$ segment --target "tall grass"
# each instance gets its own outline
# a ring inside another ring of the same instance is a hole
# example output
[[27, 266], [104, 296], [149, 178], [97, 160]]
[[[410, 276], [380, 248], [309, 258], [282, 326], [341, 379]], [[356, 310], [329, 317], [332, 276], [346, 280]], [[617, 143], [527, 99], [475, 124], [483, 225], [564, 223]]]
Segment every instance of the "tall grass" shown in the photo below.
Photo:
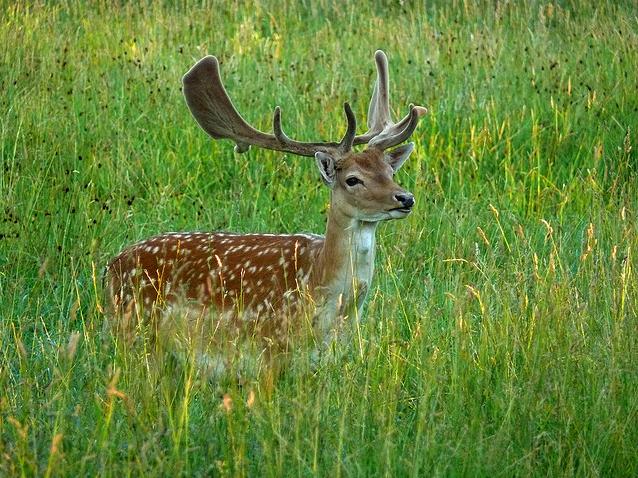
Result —
[[[634, 2], [357, 2], [143, 2], [138, 5], [69, 1], [54, 4], [2, 2], [0, 12], [0, 159], [0, 475], [15, 476], [193, 476], [636, 476], [638, 472], [638, 336], [637, 259], [638, 167], [635, 146], [638, 123], [638, 11]], [[235, 157], [228, 142], [211, 142], [195, 125], [180, 94], [180, 76], [203, 54], [218, 54], [227, 88], [248, 120], [268, 130], [274, 105], [281, 104], [286, 130], [299, 139], [337, 138], [344, 127], [340, 104], [348, 99], [363, 125], [374, 73], [372, 54], [379, 47], [388, 53], [392, 75], [392, 103], [402, 115], [410, 101], [429, 106], [430, 114], [414, 135], [418, 151], [398, 177], [418, 201], [413, 216], [380, 227], [377, 272], [365, 315], [342, 361], [315, 372], [289, 370], [267, 390], [264, 386], [202, 383], [193, 367], [167, 364], [158, 378], [145, 348], [125, 349], [104, 328], [100, 274], [109, 257], [134, 240], [166, 230], [323, 231], [327, 196], [310, 161], [259, 150]]]

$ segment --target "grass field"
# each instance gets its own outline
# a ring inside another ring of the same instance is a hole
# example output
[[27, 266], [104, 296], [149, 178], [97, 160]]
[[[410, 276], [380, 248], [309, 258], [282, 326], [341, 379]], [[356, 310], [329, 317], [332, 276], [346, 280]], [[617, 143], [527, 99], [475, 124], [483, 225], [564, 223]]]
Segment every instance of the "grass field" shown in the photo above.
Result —
[[[426, 2], [303, 2], [162, 2], [119, 6], [70, 0], [48, 5], [0, 1], [0, 476], [600, 476], [638, 476], [638, 161], [636, 147], [638, 124], [638, 8], [635, 2]], [[323, 233], [328, 196], [312, 161], [257, 149], [236, 157], [229, 142], [211, 142], [194, 122], [180, 94], [181, 75], [206, 53], [219, 56], [227, 89], [248, 120], [269, 131], [273, 106], [282, 105], [286, 131], [300, 139], [337, 139], [345, 128], [340, 105], [349, 99], [362, 126], [374, 77], [373, 52], [380, 47], [389, 55], [393, 106], [403, 116], [410, 101], [431, 109], [413, 137], [418, 149], [397, 180], [416, 195], [416, 210], [409, 218], [380, 226], [376, 275], [364, 318], [342, 361], [313, 373], [286, 372], [267, 394], [256, 384], [242, 388], [202, 382], [191, 367], [174, 367], [160, 380], [153, 379], [147, 350], [122, 348], [105, 327], [100, 274], [108, 259], [132, 241], [169, 230], [214, 230]]]

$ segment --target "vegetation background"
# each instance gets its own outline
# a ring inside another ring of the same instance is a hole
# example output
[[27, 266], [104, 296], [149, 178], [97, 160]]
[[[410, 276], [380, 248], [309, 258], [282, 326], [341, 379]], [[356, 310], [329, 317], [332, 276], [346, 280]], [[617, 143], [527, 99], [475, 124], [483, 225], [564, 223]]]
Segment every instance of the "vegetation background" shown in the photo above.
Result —
[[[0, 476], [638, 476], [638, 297], [637, 264], [638, 162], [635, 145], [638, 122], [638, 7], [635, 1], [394, 1], [344, 2], [328, 1], [68, 2], [0, 2]], [[105, 328], [100, 275], [109, 258], [133, 241], [168, 230], [323, 231], [328, 196], [311, 161], [256, 149], [236, 157], [229, 142], [212, 142], [194, 123], [180, 93], [180, 76], [205, 53], [219, 56], [226, 87], [247, 119], [268, 131], [274, 105], [282, 105], [286, 130], [299, 139], [338, 139], [344, 126], [341, 104], [351, 100], [362, 129], [374, 77], [373, 52], [380, 47], [388, 53], [392, 75], [392, 106], [403, 116], [410, 101], [428, 106], [430, 113], [413, 136], [418, 148], [398, 180], [416, 194], [417, 206], [411, 217], [380, 227], [377, 272], [365, 317], [344, 361], [314, 373], [286, 373], [270, 391], [202, 383], [189, 366], [154, 381], [144, 347], [126, 351]]]

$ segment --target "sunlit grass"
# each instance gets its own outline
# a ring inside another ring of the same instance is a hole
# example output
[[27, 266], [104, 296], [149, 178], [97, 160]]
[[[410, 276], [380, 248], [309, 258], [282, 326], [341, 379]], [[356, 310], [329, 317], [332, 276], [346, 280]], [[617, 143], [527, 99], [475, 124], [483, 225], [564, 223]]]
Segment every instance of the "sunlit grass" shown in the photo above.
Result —
[[[634, 476], [638, 473], [637, 260], [638, 167], [635, 145], [638, 122], [638, 13], [632, 1], [584, 4], [429, 2], [427, 8], [401, 1], [358, 4], [259, 2], [244, 6], [226, 2], [186, 3], [113, 6], [108, 3], [67, 2], [56, 5], [2, 3], [0, 19], [0, 216], [0, 475], [45, 476], [142, 475], [518, 476]], [[381, 226], [375, 279], [364, 319], [340, 362], [310, 374], [300, 350], [299, 364], [270, 386], [202, 383], [195, 368], [166, 361], [158, 366], [147, 347], [123, 348], [103, 325], [101, 272], [108, 259], [127, 243], [167, 230], [300, 231], [323, 232], [327, 196], [311, 161], [257, 150], [235, 157], [230, 143], [210, 141], [190, 117], [180, 91], [180, 76], [200, 57], [211, 52], [222, 60], [222, 74], [235, 103], [249, 121], [268, 130], [274, 105], [281, 104], [286, 132], [303, 140], [339, 138], [345, 126], [340, 105], [350, 100], [362, 130], [374, 73], [372, 54], [379, 47], [389, 54], [393, 105], [398, 117], [412, 101], [431, 110], [414, 136], [418, 150], [397, 180], [416, 195], [417, 208], [409, 218]]]

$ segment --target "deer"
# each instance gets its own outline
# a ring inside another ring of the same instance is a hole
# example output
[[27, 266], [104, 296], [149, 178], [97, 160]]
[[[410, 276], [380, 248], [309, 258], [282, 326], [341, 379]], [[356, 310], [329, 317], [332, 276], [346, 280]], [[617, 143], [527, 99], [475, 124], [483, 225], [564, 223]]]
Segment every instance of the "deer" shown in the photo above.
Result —
[[[108, 303], [121, 331], [128, 337], [134, 337], [139, 324], [151, 322], [156, 333], [168, 332], [181, 337], [179, 344], [194, 347], [198, 364], [216, 376], [229, 369], [231, 360], [223, 350], [233, 349], [237, 358], [240, 340], [256, 344], [251, 353], [271, 358], [291, 347], [291, 338], [302, 329], [310, 331], [313, 357], [318, 357], [332, 344], [339, 342], [347, 323], [359, 318], [373, 278], [377, 227], [383, 221], [408, 217], [415, 204], [414, 196], [396, 183], [394, 177], [414, 150], [414, 142], [403, 143], [410, 138], [427, 109], [410, 103], [407, 115], [397, 122], [393, 121], [389, 103], [389, 73], [387, 55], [379, 49], [374, 55], [377, 76], [368, 109], [367, 132], [357, 135], [356, 117], [347, 101], [343, 106], [347, 127], [340, 142], [303, 142], [292, 139], [282, 130], [281, 107], [274, 108], [273, 133], [265, 133], [251, 126], [235, 108], [221, 80], [219, 60], [211, 55], [198, 61], [183, 77], [183, 92], [187, 106], [200, 127], [215, 140], [228, 139], [235, 142], [235, 153], [244, 153], [252, 146], [314, 159], [321, 178], [331, 193], [325, 235], [301, 233], [285, 234], [210, 232], [172, 232], [158, 235], [129, 246], [112, 259], [106, 269]], [[353, 150], [357, 145], [367, 145], [363, 151]]]

